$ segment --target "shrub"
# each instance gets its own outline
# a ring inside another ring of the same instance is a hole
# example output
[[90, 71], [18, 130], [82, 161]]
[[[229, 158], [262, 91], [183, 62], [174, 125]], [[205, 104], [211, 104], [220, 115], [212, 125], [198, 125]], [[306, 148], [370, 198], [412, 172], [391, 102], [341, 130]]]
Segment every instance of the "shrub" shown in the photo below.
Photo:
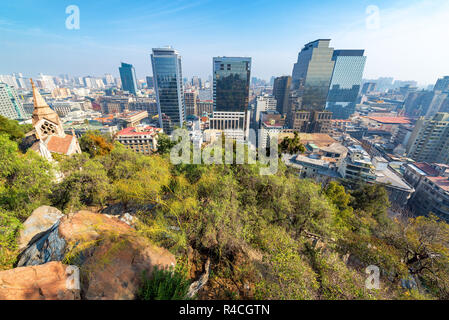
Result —
[[190, 284], [190, 282], [182, 271], [170, 269], [168, 270], [156, 268], [154, 270], [149, 277], [146, 271], [144, 271], [142, 277], [142, 286], [138, 294], [138, 299], [143, 300], [183, 300], [187, 299], [187, 295]]

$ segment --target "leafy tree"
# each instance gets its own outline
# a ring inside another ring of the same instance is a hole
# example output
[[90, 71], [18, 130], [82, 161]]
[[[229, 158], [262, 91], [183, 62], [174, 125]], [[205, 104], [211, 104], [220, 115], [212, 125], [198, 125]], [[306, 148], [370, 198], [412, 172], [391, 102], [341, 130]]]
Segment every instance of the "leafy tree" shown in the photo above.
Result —
[[99, 156], [103, 156], [108, 154], [114, 149], [114, 145], [110, 142], [98, 131], [89, 131], [82, 136], [79, 141], [80, 147], [82, 151], [88, 153], [92, 157]]
[[106, 200], [110, 193], [110, 186], [106, 171], [101, 162], [90, 160], [85, 162], [80, 170], [75, 170], [65, 177], [64, 180], [53, 188], [52, 200], [53, 204], [67, 212], [72, 212], [85, 206], [92, 205], [104, 205]]
[[280, 152], [283, 153], [293, 154], [304, 153], [306, 150], [303, 144], [301, 143], [298, 132], [294, 131], [294, 136], [293, 138], [285, 137], [281, 143], [280, 144]]
[[24, 137], [26, 133], [32, 130], [32, 125], [29, 124], [21, 125], [15, 120], [11, 120], [7, 118], [0, 115], [0, 134], [3, 133], [9, 135], [10, 139], [18, 142]]
[[356, 189], [351, 192], [352, 198], [350, 205], [357, 211], [363, 211], [374, 218], [377, 222], [382, 223], [387, 223], [388, 219], [387, 210], [390, 206], [389, 198], [386, 189], [382, 186], [378, 184], [369, 184], [365, 183]]
[[24, 155], [19, 153], [17, 143], [9, 140], [7, 134], [0, 134], [0, 166], [3, 170], [0, 170], [0, 207], [9, 210], [16, 211], [18, 216], [26, 216], [30, 214], [32, 209], [45, 201], [49, 196], [52, 183], [54, 178], [52, 165], [33, 151], [29, 151]]
[[335, 222], [337, 227], [346, 228], [351, 228], [352, 222], [354, 219], [353, 208], [350, 206], [351, 202], [351, 195], [345, 191], [345, 188], [337, 182], [332, 181], [325, 187], [324, 191], [329, 200], [335, 205], [337, 209], [335, 217]]
[[164, 154], [168, 154], [170, 151], [177, 143], [173, 141], [171, 141], [170, 137], [164, 133], [159, 133], [158, 136], [158, 147], [157, 153], [162, 155]]

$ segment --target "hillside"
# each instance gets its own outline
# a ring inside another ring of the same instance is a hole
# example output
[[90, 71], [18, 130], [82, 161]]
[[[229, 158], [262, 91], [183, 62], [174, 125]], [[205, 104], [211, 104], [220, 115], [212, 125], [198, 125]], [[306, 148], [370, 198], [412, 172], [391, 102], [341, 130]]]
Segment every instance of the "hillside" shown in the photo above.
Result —
[[[259, 165], [171, 165], [168, 154], [145, 156], [134, 153], [117, 144], [113, 145], [93, 134], [80, 140], [84, 153], [68, 158], [59, 157], [58, 163], [49, 163], [30, 151], [23, 155], [18, 148], [20, 134], [11, 135], [7, 130], [0, 130], [0, 270], [12, 269], [19, 253], [18, 236], [23, 223], [38, 206], [45, 205], [55, 206], [66, 215], [87, 208], [100, 213], [119, 214], [130, 213], [135, 219], [135, 229], [140, 237], [171, 252], [177, 259], [177, 268], [182, 269], [191, 281], [197, 280], [204, 272], [206, 262], [210, 260], [210, 272], [207, 284], [198, 292], [197, 299], [449, 299], [449, 226], [433, 216], [392, 220], [386, 215], [389, 206], [387, 192], [381, 187], [373, 185], [360, 185], [350, 192], [335, 181], [324, 187], [312, 181], [300, 179], [280, 162], [277, 174], [269, 176], [259, 176]], [[367, 290], [365, 282], [368, 277], [365, 271], [372, 264], [380, 269], [380, 289]], [[55, 179], [53, 174], [56, 170], [63, 173], [64, 179]]]

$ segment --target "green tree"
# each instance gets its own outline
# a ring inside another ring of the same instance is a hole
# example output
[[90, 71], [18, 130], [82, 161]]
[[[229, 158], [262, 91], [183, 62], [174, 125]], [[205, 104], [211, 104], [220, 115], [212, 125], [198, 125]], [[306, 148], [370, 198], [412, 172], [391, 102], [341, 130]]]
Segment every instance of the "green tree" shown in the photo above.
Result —
[[382, 224], [388, 222], [387, 210], [390, 206], [389, 197], [385, 187], [378, 184], [370, 184], [366, 183], [351, 192], [352, 198], [350, 205], [357, 211], [363, 211], [373, 218], [378, 222]]
[[294, 154], [303, 153], [306, 151], [305, 146], [301, 143], [300, 138], [298, 132], [294, 131], [294, 136], [293, 138], [285, 137], [281, 143], [280, 144], [280, 152], [283, 153]]
[[159, 133], [158, 136], [158, 147], [157, 153], [162, 155], [164, 154], [168, 154], [172, 148], [176, 145], [176, 142], [172, 141], [169, 136], [164, 133]]
[[3, 170], [0, 170], [0, 206], [7, 210], [16, 211], [17, 215], [25, 217], [31, 213], [30, 211], [42, 203], [48, 198], [54, 178], [54, 174], [52, 165], [33, 151], [29, 151], [24, 155], [20, 153], [16, 142], [9, 140], [8, 136], [4, 133], [0, 135], [0, 166]]
[[95, 160], [88, 160], [77, 170], [73, 170], [69, 175], [65, 177], [63, 181], [53, 187], [52, 200], [53, 204], [58, 207], [67, 212], [72, 212], [85, 206], [94, 205], [103, 206], [110, 193], [111, 188], [106, 170], [100, 162]]
[[21, 125], [15, 120], [10, 120], [7, 118], [0, 115], [0, 133], [4, 133], [8, 135], [9, 135], [10, 139], [19, 142], [24, 137], [26, 133], [32, 130], [32, 126], [31, 124]]
[[114, 145], [110, 142], [98, 131], [89, 131], [82, 136], [79, 141], [80, 147], [82, 151], [88, 153], [92, 157], [99, 156], [103, 156], [108, 154], [114, 149]]

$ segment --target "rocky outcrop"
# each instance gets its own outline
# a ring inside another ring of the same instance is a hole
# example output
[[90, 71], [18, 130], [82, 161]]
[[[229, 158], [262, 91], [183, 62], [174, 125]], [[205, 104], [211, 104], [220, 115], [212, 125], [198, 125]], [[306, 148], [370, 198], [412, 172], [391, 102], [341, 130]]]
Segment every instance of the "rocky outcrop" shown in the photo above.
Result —
[[206, 263], [204, 267], [205, 271], [198, 280], [192, 283], [189, 288], [187, 295], [188, 298], [192, 298], [206, 285], [208, 280], [209, 280], [210, 268], [210, 258], [209, 258]]
[[51, 261], [61, 261], [63, 258], [66, 245], [66, 241], [60, 237], [58, 230], [60, 221], [53, 225], [50, 229], [40, 234], [37, 234], [30, 242], [26, 248], [19, 255], [17, 259], [16, 267], [41, 265]]
[[144, 270], [151, 272], [155, 266], [162, 268], [167, 268], [175, 265], [176, 261], [174, 256], [165, 249], [155, 246], [148, 240], [138, 234], [136, 230], [120, 220], [102, 214], [98, 214], [87, 211], [81, 211], [64, 217], [49, 230], [35, 237], [21, 254], [19, 258], [18, 266], [36, 265], [53, 261], [61, 261], [79, 266], [81, 277], [81, 296], [86, 299], [134, 299], [140, 286], [142, 274]]
[[19, 249], [25, 248], [32, 239], [35, 236], [50, 229], [63, 215], [59, 210], [53, 207], [47, 206], [41, 206], [33, 211], [29, 218], [23, 223], [23, 228], [20, 233], [18, 241]]
[[75, 266], [70, 266], [64, 265], [60, 262], [51, 262], [43, 265], [17, 268], [0, 272], [0, 300], [76, 300], [80, 299], [79, 269]]

